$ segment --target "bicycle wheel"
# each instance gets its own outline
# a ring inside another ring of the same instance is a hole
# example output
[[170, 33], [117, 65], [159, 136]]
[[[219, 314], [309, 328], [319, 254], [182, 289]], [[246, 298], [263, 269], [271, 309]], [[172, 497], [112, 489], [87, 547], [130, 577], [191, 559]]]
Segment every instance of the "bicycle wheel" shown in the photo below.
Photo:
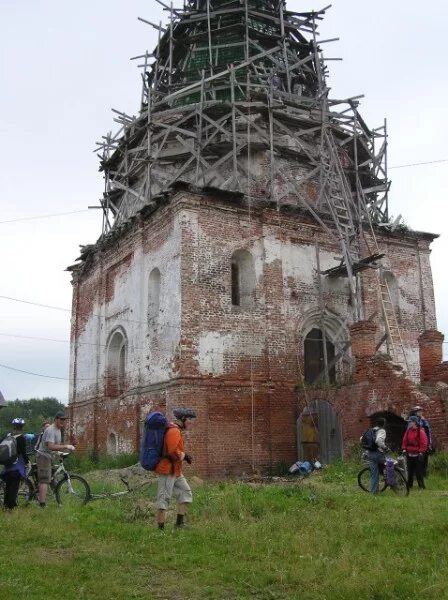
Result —
[[[363, 468], [358, 474], [358, 484], [361, 489], [367, 492], [370, 492], [370, 468], [368, 467]], [[379, 491], [382, 492], [384, 491], [387, 485], [382, 472], [379, 475]]]
[[55, 494], [58, 504], [66, 506], [80, 506], [87, 503], [91, 496], [90, 488], [87, 482], [80, 476], [71, 474], [57, 483]]
[[[17, 505], [22, 506], [26, 505], [34, 498], [35, 494], [35, 489], [33, 483], [29, 479], [23, 480], [23, 478], [20, 482], [17, 499]], [[2, 480], [0, 483], [0, 506], [3, 506], [4, 502], [4, 496], [5, 484]]]
[[405, 478], [400, 469], [394, 468], [396, 482], [394, 486], [389, 486], [392, 491], [397, 495], [405, 497], [409, 495], [409, 489]]

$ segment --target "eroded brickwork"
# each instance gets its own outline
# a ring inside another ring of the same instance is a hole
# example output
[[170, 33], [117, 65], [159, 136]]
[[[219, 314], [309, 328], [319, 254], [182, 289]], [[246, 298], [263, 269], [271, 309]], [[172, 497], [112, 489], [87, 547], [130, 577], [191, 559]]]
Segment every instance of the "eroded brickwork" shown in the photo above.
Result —
[[[237, 199], [182, 191], [174, 193], [169, 202], [150, 214], [142, 214], [90, 251], [74, 274], [71, 373], [73, 380], [70, 404], [73, 417], [73, 433], [83, 449], [126, 452], [138, 447], [142, 419], [148, 410], [157, 407], [169, 411], [179, 404], [196, 408], [199, 417], [189, 437], [197, 471], [212, 478], [290, 462], [296, 459], [296, 422], [303, 408], [304, 396], [298, 392], [303, 376], [303, 339], [310, 330], [320, 324], [318, 258], [321, 271], [335, 266], [340, 253], [338, 242], [303, 213], [245, 206]], [[371, 357], [381, 336], [377, 272], [372, 269], [361, 274], [364, 315], [372, 325], [370, 338], [355, 342], [364, 349], [353, 371], [350, 363], [337, 363], [339, 390], [313, 391], [313, 395], [325, 394], [340, 413], [345, 440], [355, 439], [368, 416], [383, 405], [401, 415], [411, 396], [420, 394], [414, 382], [400, 374], [384, 357]], [[406, 350], [414, 381], [420, 374], [418, 337], [426, 330], [436, 327], [429, 255], [430, 235], [410, 233], [393, 234], [378, 232], [378, 245], [387, 255], [387, 268], [398, 282], [397, 302]], [[336, 345], [348, 341], [352, 313], [347, 280], [320, 277], [326, 327]], [[255, 284], [249, 305], [232, 305], [231, 273], [232, 255], [242, 249], [252, 253]], [[125, 341], [124, 384], [120, 394], [109, 393], [111, 337], [119, 328]], [[150, 316], [151, 292], [150, 274], [155, 268], [161, 272], [157, 317]]]

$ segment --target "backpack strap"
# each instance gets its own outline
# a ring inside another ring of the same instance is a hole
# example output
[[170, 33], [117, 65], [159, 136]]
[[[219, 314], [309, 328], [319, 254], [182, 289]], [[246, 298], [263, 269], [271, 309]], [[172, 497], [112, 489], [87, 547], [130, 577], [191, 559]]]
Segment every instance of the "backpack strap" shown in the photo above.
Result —
[[166, 444], [166, 434], [169, 428], [170, 429], [176, 427], [176, 425], [169, 423], [166, 428], [164, 436], [163, 453], [162, 458], [168, 459], [171, 464], [171, 475], [174, 475], [175, 470], [173, 458], [168, 454]]

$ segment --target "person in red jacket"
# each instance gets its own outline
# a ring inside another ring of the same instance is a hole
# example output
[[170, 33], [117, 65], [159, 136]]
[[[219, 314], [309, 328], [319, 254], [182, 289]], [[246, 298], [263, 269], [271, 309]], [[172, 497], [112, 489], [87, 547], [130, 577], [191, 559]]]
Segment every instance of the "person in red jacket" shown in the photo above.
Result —
[[166, 518], [166, 513], [172, 496], [175, 496], [177, 503], [177, 512], [176, 527], [180, 528], [185, 526], [185, 516], [188, 506], [192, 501], [192, 491], [182, 472], [182, 460], [191, 465], [192, 460], [191, 456], [185, 453], [182, 433], [187, 430], [191, 421], [196, 415], [193, 410], [184, 408], [173, 409], [175, 422], [169, 424], [164, 440], [164, 450], [163, 457], [157, 465], [155, 470], [158, 475], [157, 503], [158, 507], [157, 522], [159, 529], [164, 529]]
[[413, 487], [414, 475], [416, 476], [419, 488], [425, 489], [424, 476], [424, 456], [428, 449], [428, 438], [424, 429], [420, 426], [418, 416], [411, 416], [409, 419], [409, 427], [406, 431], [403, 438], [401, 447], [407, 458], [408, 482], [409, 489]]

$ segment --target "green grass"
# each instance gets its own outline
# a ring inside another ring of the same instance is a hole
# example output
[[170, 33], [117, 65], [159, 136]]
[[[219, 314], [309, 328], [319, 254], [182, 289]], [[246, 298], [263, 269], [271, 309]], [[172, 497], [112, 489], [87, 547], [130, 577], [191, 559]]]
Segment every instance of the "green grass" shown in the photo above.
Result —
[[143, 492], [118, 498], [93, 501], [83, 508], [69, 510], [51, 505], [44, 511], [33, 505], [14, 512], [0, 514], [2, 557], [0, 564], [0, 598], [6, 600], [25, 595], [39, 599], [160, 599], [181, 600], [224, 599], [379, 600], [448, 598], [446, 548], [448, 533], [448, 480], [442, 475], [432, 474], [425, 492], [414, 491], [408, 498], [397, 498], [390, 492], [374, 498], [356, 487], [356, 475], [360, 465], [337, 464], [304, 481], [269, 485], [229, 482], [203, 485], [194, 489], [194, 501], [188, 518], [192, 529], [177, 531], [173, 529], [174, 512], [170, 512], [166, 531], [158, 531], [154, 525], [154, 484]]

